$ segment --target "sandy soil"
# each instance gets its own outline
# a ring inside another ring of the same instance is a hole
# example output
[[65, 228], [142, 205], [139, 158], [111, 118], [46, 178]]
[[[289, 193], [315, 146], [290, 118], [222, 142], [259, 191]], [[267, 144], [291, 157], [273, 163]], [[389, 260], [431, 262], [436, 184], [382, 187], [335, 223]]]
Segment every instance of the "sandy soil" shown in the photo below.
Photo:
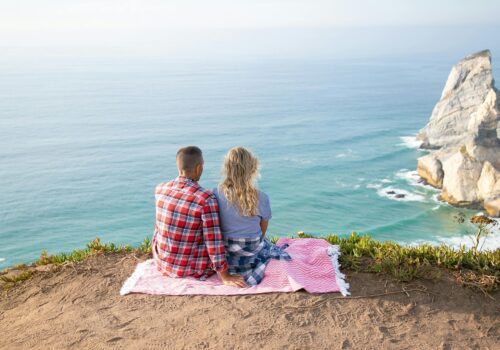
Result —
[[[407, 349], [500, 349], [500, 293], [493, 294], [497, 301], [492, 300], [480, 293], [462, 287], [445, 275], [437, 281], [421, 280], [407, 284], [393, 283], [383, 275], [347, 273], [353, 296], [362, 296], [392, 292], [396, 294], [344, 300], [339, 294], [314, 295], [303, 293], [226, 297], [189, 296], [185, 297], [138, 295], [119, 296], [120, 285], [131, 273], [139, 259], [131, 255], [114, 254], [94, 257], [74, 266], [66, 266], [55, 272], [39, 272], [29, 280], [0, 295], [0, 349], [55, 349], [64, 348], [107, 349], [111, 348], [128, 349]], [[399, 293], [404, 287], [409, 293]], [[423, 292], [412, 289], [427, 290]]]

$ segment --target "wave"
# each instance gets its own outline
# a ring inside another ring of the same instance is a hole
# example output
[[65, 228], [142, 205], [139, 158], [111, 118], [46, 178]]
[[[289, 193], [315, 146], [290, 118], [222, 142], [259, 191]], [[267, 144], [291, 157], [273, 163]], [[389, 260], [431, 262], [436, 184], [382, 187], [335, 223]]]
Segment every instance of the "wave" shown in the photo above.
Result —
[[[337, 138], [338, 139], [332, 139], [325, 143], [320, 141], [314, 142], [297, 143], [292, 146], [294, 147], [301, 148], [301, 149], [320, 146], [327, 147], [330, 149], [334, 149], [338, 145], [344, 146], [347, 144], [355, 144], [359, 141], [364, 142], [367, 140], [372, 140], [378, 137], [388, 135], [394, 133], [394, 129], [382, 129], [350, 136]], [[308, 138], [311, 140], [313, 138]]]
[[407, 202], [417, 201], [418, 202], [425, 202], [426, 198], [421, 194], [408, 191], [403, 189], [392, 187], [393, 186], [384, 187], [380, 184], [369, 184], [365, 187], [371, 189], [376, 189], [377, 193], [380, 197], [384, 197], [393, 200]]
[[[471, 235], [460, 235], [456, 236], [446, 237], [438, 236], [432, 240], [417, 240], [407, 244], [412, 246], [426, 243], [433, 245], [445, 244], [458, 249], [462, 246], [464, 246], [468, 249], [473, 248], [473, 240]], [[491, 229], [491, 234], [479, 240], [479, 246], [480, 250], [494, 250], [500, 248], [500, 219], [494, 219], [498, 224]], [[480, 215], [481, 213], [476, 214]]]
[[398, 170], [395, 175], [398, 178], [405, 180], [410, 184], [414, 186], [419, 185], [420, 185], [420, 181], [419, 183], [420, 178], [416, 170], [409, 170], [405, 168]]
[[416, 136], [401, 136], [400, 138], [402, 141], [403, 142], [397, 145], [402, 146], [404, 146], [411, 149], [420, 149], [421, 144], [422, 146], [422, 141], [416, 139]]
[[404, 168], [397, 171], [395, 175], [398, 178], [405, 180], [412, 186], [416, 186], [425, 188], [429, 190], [437, 191], [439, 190], [423, 182], [422, 178], [419, 176], [416, 170], [409, 170]]
[[437, 193], [431, 196], [432, 201], [440, 205], [441, 206], [451, 206], [450, 204], [439, 199], [440, 193]]
[[338, 180], [335, 180], [335, 184], [339, 186], [339, 187], [346, 188], [351, 188], [356, 190], [360, 188], [361, 186], [360, 184], [350, 185], [352, 184], [345, 183]]
[[358, 162], [366, 163], [367, 162], [378, 162], [382, 161], [389, 160], [400, 157], [407, 152], [405, 149], [396, 149], [396, 150], [389, 152], [380, 154], [376, 156], [370, 158], [366, 158], [355, 160]]
[[[371, 189], [375, 189], [380, 196], [399, 201], [415, 201], [424, 202], [433, 201], [440, 205], [444, 203], [438, 199], [440, 191], [437, 189], [423, 182], [416, 170], [411, 170], [404, 168], [398, 170], [392, 178], [384, 178], [374, 183], [370, 183], [366, 185], [366, 188]], [[412, 191], [399, 188], [394, 186], [398, 179], [406, 181], [410, 186], [424, 189], [427, 191], [418, 190]], [[432, 208], [435, 210], [438, 208]]]
[[336, 184], [341, 187], [344, 188], [348, 187], [349, 185], [345, 183], [338, 180], [335, 180], [335, 184]]
[[[455, 236], [453, 237], [441, 238], [439, 237], [437, 238], [439, 243], [443, 243], [451, 246], [457, 248], [464, 246], [469, 249], [473, 246], [473, 241], [471, 236]], [[491, 234], [490, 236], [484, 237], [480, 239], [479, 244], [480, 250], [494, 250], [500, 247], [500, 234]]]
[[[410, 225], [415, 222], [417, 222], [426, 216], [426, 211], [421, 211], [414, 214], [416, 215], [400, 218], [392, 222], [379, 225], [367, 228], [364, 232], [385, 231], [392, 231], [396, 226], [399, 230], [400, 227], [405, 227], [406, 225]], [[406, 241], [399, 240], [398, 243], [405, 245], [410, 244]]]
[[[412, 201], [425, 202], [426, 198], [423, 195], [397, 188], [391, 187], [386, 187], [378, 190], [377, 193], [379, 196], [388, 198], [393, 200], [400, 201]], [[397, 195], [403, 195], [402, 197], [398, 197]]]
[[343, 158], [347, 157], [352, 156], [353, 152], [352, 149], [348, 148], [346, 152], [337, 154], [335, 157], [338, 158]]
[[6, 261], [5, 260], [5, 259], [0, 257], [0, 262]]
[[374, 139], [380, 136], [384, 136], [390, 134], [394, 132], [394, 130], [392, 129], [386, 128], [388, 129], [374, 130], [375, 131], [364, 132], [360, 134], [344, 137], [339, 138], [337, 139], [333, 139], [328, 142], [328, 145], [334, 145], [339, 144], [343, 145], [351, 143], [354, 143], [359, 140], [360, 141], [364, 141], [368, 139]]
[[308, 159], [290, 158], [282, 158], [286, 161], [293, 162], [291, 163], [306, 164], [312, 164], [313, 162], [312, 160]]

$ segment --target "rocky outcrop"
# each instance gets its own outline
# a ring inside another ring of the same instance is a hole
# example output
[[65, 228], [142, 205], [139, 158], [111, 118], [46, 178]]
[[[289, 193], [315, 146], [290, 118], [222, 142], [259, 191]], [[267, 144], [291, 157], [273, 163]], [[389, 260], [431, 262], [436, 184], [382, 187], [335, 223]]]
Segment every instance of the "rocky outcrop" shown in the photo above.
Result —
[[436, 155], [432, 154], [427, 155], [419, 158], [417, 162], [417, 173], [429, 184], [437, 188], [442, 188], [443, 182], [444, 173], [442, 167], [442, 163]]
[[428, 124], [418, 133], [417, 138], [430, 153], [417, 160], [417, 173], [430, 185], [442, 189], [441, 198], [453, 205], [477, 208], [484, 207], [490, 215], [499, 216], [500, 206], [500, 113], [500, 94], [494, 86], [491, 63], [491, 53], [487, 50], [465, 57], [452, 68], [439, 102], [435, 106]]
[[[466, 147], [462, 147], [461, 149], [443, 162], [443, 173], [446, 174], [443, 178], [443, 184], [441, 198], [451, 204], [459, 206], [475, 207], [479, 207], [478, 190], [478, 181], [480, 177], [482, 168], [481, 163], [475, 160], [467, 151]], [[458, 176], [450, 175], [451, 174], [459, 174]]]
[[478, 188], [478, 196], [480, 200], [486, 200], [490, 197], [500, 195], [500, 172], [495, 169], [489, 161], [485, 161], [482, 169], [480, 177], [477, 184]]
[[417, 139], [421, 141], [424, 148], [439, 148], [463, 143], [465, 139], [475, 133], [480, 138], [485, 136], [490, 137], [496, 136], [496, 130], [498, 122], [498, 110], [496, 110], [497, 94], [493, 86], [494, 82], [492, 74], [491, 57], [489, 50], [485, 50], [465, 58], [452, 68], [440, 99], [434, 108], [429, 123], [417, 134]]

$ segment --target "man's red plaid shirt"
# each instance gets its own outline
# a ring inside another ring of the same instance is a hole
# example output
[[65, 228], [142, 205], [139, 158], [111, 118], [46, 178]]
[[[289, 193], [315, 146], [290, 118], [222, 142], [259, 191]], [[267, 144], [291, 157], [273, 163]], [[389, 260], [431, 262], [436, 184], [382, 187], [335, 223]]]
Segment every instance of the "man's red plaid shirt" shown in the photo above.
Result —
[[193, 276], [197, 278], [213, 274], [214, 270], [221, 272], [227, 269], [224, 246], [220, 227], [218, 202], [212, 192], [203, 188], [196, 182], [182, 176], [180, 176], [170, 182], [160, 184], [155, 188], [156, 218], [155, 232], [153, 238], [153, 253], [158, 269], [165, 275], [173, 277]]

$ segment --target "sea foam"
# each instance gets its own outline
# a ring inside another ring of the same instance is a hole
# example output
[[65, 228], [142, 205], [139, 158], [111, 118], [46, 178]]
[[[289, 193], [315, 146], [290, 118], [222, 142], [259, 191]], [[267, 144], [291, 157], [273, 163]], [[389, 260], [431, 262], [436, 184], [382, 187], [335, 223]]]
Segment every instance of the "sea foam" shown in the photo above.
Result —
[[[371, 189], [375, 189], [380, 197], [384, 197], [392, 200], [409, 202], [414, 201], [425, 202], [426, 198], [421, 194], [412, 192], [402, 189], [396, 188], [391, 186], [385, 187], [381, 184], [367, 184], [365, 188]], [[394, 195], [401, 194], [405, 196], [399, 198]], [[393, 194], [386, 193], [392, 191], [395, 193]]]
[[396, 172], [395, 176], [398, 178], [405, 180], [410, 184], [414, 186], [420, 185], [421, 183], [419, 182], [420, 178], [416, 171], [403, 168]]
[[287, 161], [298, 164], [304, 164], [302, 165], [312, 164], [313, 162], [313, 161], [309, 159], [291, 158], [285, 157], [284, 160]]
[[422, 144], [422, 141], [418, 140], [417, 140], [415, 136], [403, 136], [399, 138], [401, 139], [402, 143], [398, 144], [398, 145], [413, 149], [419, 149]]
[[[426, 198], [422, 195], [417, 193], [412, 192], [397, 188], [392, 187], [388, 186], [390, 187], [380, 188], [377, 190], [377, 194], [382, 197], [385, 197], [393, 200], [400, 201], [412, 201], [425, 202]], [[399, 198], [394, 195], [396, 194], [401, 194], [405, 196], [400, 198]], [[386, 192], [390, 192], [392, 191], [396, 193], [394, 194], [389, 194]]]
[[416, 170], [409, 170], [404, 168], [397, 171], [395, 175], [396, 177], [404, 180], [408, 182], [411, 186], [415, 186], [422, 187], [429, 190], [435, 191], [439, 191], [439, 190], [423, 182], [421, 178], [418, 174]]
[[[472, 235], [462, 235], [458, 236], [445, 237], [439, 236], [432, 240], [415, 240], [407, 245], [414, 246], [424, 244], [429, 244], [434, 245], [445, 244], [454, 248], [458, 249], [462, 246], [464, 246], [468, 249], [472, 248], [474, 244], [473, 240]], [[500, 219], [494, 219], [497, 223], [497, 225], [492, 227], [490, 234], [484, 237], [479, 240], [479, 250], [494, 250], [500, 248]], [[404, 241], [400, 243], [405, 244]], [[481, 213], [476, 214], [480, 215]]]
[[[438, 237], [438, 241], [445, 244], [453, 247], [458, 248], [463, 245], [467, 248], [472, 248], [473, 244], [472, 236], [456, 236], [454, 237], [450, 237], [444, 238]], [[480, 250], [494, 250], [500, 247], [500, 234], [492, 234], [488, 236], [481, 238], [479, 242], [479, 246]]]
[[342, 153], [337, 154], [335, 157], [338, 158], [343, 158], [351, 156], [353, 153], [352, 149], [347, 149], [347, 151]]

